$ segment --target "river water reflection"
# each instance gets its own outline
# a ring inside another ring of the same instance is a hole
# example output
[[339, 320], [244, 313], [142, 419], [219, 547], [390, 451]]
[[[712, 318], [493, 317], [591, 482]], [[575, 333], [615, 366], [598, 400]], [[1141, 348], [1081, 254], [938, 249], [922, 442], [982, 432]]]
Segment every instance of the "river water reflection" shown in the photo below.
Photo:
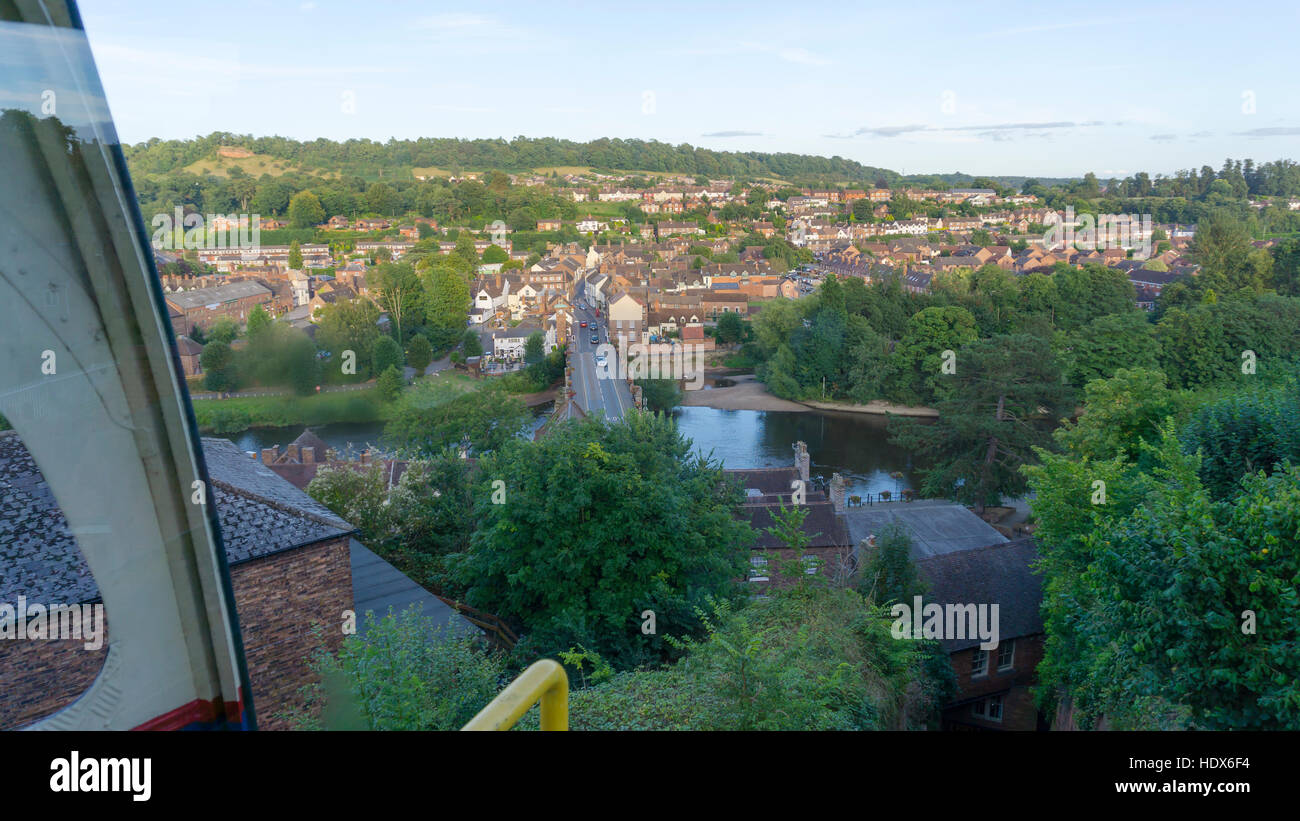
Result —
[[[809, 446], [813, 475], [828, 481], [833, 471], [842, 473], [849, 495], [888, 491], [896, 495], [916, 486], [913, 461], [907, 451], [889, 444], [885, 418], [877, 415], [819, 411], [806, 412], [723, 410], [704, 407], [681, 407], [673, 415], [683, 435], [692, 440], [697, 451], [711, 453], [728, 468], [751, 468], [792, 465], [794, 443], [801, 440]], [[376, 423], [353, 424], [339, 423], [316, 427], [313, 431], [329, 445], [343, 453], [350, 445], [354, 453], [365, 449], [367, 444], [378, 445], [383, 425]], [[282, 449], [303, 431], [300, 427], [251, 429], [227, 436], [243, 450], [256, 451], [276, 444]], [[901, 471], [901, 479], [890, 476]]]

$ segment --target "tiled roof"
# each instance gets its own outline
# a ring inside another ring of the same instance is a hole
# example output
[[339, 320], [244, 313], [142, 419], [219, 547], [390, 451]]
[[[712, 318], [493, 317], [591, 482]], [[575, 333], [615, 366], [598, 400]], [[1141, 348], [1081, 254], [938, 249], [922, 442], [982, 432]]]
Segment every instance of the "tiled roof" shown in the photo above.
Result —
[[[97, 587], [56, 500], [24, 444], [15, 432], [0, 433], [0, 601], [15, 601], [19, 594], [35, 600], [75, 603], [98, 599]], [[352, 532], [353, 527], [224, 439], [202, 438], [202, 443], [229, 563], [235, 564]]]
[[[841, 516], [836, 516], [832, 503], [810, 501], [802, 507], [808, 511], [803, 523], [803, 531], [811, 537], [807, 547], [813, 548], [832, 547], [847, 547], [851, 545], [848, 529]], [[751, 525], [758, 535], [752, 549], [781, 549], [785, 544], [765, 530], [775, 524], [772, 514], [780, 510], [779, 505], [764, 505], [748, 504], [741, 507], [741, 514], [748, 517]]]
[[[929, 589], [922, 599], [928, 604], [997, 604], [1000, 641], [1044, 633], [1040, 608], [1042, 600], [1042, 580], [1032, 572], [1032, 565], [1038, 558], [1037, 546], [1031, 537], [980, 548], [955, 552], [920, 560], [915, 563], [918, 571], [929, 584]], [[976, 638], [941, 640], [945, 652], [951, 653], [977, 646], [981, 640]]]

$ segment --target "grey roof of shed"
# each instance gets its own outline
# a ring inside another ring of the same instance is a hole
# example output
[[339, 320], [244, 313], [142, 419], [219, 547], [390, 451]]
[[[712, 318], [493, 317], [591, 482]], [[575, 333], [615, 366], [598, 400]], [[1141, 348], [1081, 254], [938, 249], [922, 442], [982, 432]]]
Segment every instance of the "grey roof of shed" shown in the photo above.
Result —
[[[0, 601], [15, 601], [20, 594], [32, 600], [75, 603], [98, 599], [99, 590], [54, 495], [16, 431], [0, 433]], [[228, 560], [232, 565], [354, 532], [354, 528], [227, 440], [206, 437], [201, 440]]]
[[167, 296], [167, 300], [185, 310], [202, 307], [206, 305], [231, 301], [251, 296], [270, 295], [272, 291], [255, 281], [247, 280], [227, 284], [173, 293]]
[[879, 532], [890, 522], [897, 522], [907, 529], [912, 538], [912, 559], [919, 560], [933, 556], [982, 547], [1008, 541], [998, 531], [961, 505], [939, 501], [925, 500], [911, 503], [899, 502], [849, 508], [844, 514], [854, 545]]

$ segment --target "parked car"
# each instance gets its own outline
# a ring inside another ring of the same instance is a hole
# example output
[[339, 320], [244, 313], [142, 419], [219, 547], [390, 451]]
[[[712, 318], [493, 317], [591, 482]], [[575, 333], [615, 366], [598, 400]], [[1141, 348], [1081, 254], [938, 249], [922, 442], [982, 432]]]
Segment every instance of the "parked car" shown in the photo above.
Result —
[[586, 328], [589, 324], [585, 321], [581, 321], [583, 322], [580, 322], [580, 327], [582, 328]]

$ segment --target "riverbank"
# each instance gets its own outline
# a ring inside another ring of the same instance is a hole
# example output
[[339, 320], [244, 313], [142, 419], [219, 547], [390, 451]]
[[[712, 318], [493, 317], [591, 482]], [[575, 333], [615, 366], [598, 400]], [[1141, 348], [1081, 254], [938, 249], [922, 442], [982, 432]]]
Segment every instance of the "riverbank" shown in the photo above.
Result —
[[932, 408], [902, 406], [878, 400], [865, 404], [859, 404], [822, 401], [792, 401], [777, 397], [767, 391], [766, 386], [751, 374], [726, 377], [733, 384], [723, 387], [714, 387], [693, 391], [683, 391], [681, 406], [707, 407], [724, 410], [742, 410], [808, 412], [809, 409], [880, 415], [893, 414], [901, 416], [935, 418], [939, 413]]
[[259, 396], [224, 399], [194, 399], [192, 403], [200, 433], [231, 434], [250, 428], [278, 428], [297, 425], [313, 426], [335, 423], [372, 423], [386, 420], [394, 404], [383, 401], [376, 388], [305, 396]]
[[760, 382], [752, 375], [738, 375], [727, 379], [734, 384], [724, 387], [712, 387], [705, 389], [683, 391], [681, 406], [692, 406], [707, 407], [724, 410], [746, 410], [807, 412], [808, 408], [799, 403], [779, 398], [768, 392], [764, 384]]

